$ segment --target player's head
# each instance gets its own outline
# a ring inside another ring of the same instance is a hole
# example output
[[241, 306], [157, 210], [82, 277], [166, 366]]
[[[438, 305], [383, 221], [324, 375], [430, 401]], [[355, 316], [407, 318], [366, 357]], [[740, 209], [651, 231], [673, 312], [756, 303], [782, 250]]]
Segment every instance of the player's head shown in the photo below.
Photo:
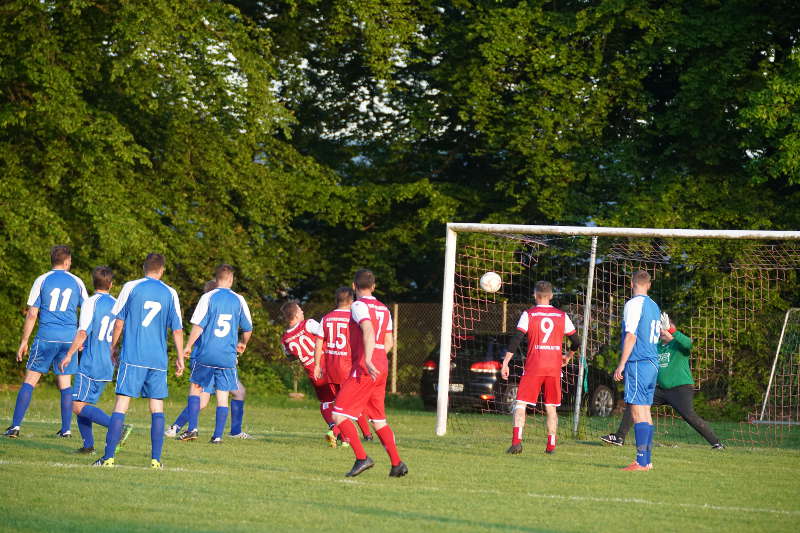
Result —
[[147, 256], [143, 264], [143, 268], [145, 275], [153, 277], [160, 278], [164, 271], [165, 265], [165, 259], [163, 255], [158, 253], [149, 253]]
[[283, 304], [280, 309], [286, 322], [292, 324], [297, 322], [303, 319], [303, 313], [302, 309], [297, 302], [291, 301]]
[[230, 288], [232, 286], [234, 277], [234, 271], [233, 267], [227, 264], [221, 264], [215, 268], [215, 280], [218, 287]]
[[203, 292], [206, 293], [217, 288], [217, 283], [215, 279], [213, 279], [205, 282], [203, 289]]
[[347, 308], [351, 305], [355, 298], [354, 292], [352, 288], [343, 286], [336, 289], [335, 293], [335, 297], [336, 303], [337, 308]]
[[632, 288], [636, 291], [642, 291], [647, 292], [651, 285], [651, 278], [650, 274], [646, 271], [642, 270], [638, 270], [632, 275], [631, 282]]
[[95, 291], [103, 290], [106, 291], [110, 289], [112, 285], [113, 273], [109, 267], [105, 266], [99, 266], [93, 269], [92, 274], [93, 284]]
[[375, 287], [375, 277], [372, 271], [366, 269], [362, 269], [357, 271], [354, 277], [353, 288], [356, 291], [373, 291]]
[[541, 280], [536, 282], [534, 286], [534, 296], [537, 301], [542, 300], [548, 301], [552, 299], [553, 293], [553, 288], [551, 283], [547, 281]]
[[51, 248], [51, 267], [59, 267], [68, 269], [71, 265], [71, 252], [69, 247], [64, 245], [56, 245]]

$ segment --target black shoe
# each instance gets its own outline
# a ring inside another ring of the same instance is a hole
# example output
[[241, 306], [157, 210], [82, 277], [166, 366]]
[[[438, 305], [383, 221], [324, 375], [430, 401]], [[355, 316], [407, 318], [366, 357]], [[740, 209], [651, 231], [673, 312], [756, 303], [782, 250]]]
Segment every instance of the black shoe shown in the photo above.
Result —
[[354, 464], [352, 468], [346, 475], [346, 477], [353, 477], [357, 476], [361, 473], [370, 468], [374, 467], [374, 462], [368, 455], [365, 459], [361, 460], [357, 459]]
[[9, 426], [6, 431], [5, 430], [4, 436], [10, 438], [18, 438], [19, 436], [20, 431], [18, 426]]
[[513, 444], [507, 449], [506, 453], [511, 454], [518, 454], [522, 453], [523, 448], [521, 443], [519, 444]]
[[183, 441], [196, 440], [198, 437], [198, 430], [196, 429], [194, 430], [187, 430], [180, 434], [177, 438], [177, 440]]
[[365, 442], [370, 442], [374, 440], [374, 436], [372, 434], [368, 434], [370, 435], [363, 436], [362, 441]]
[[608, 444], [619, 446], [624, 446], [624, 438], [619, 437], [615, 434], [611, 434], [605, 435], [600, 437], [601, 441], [602, 441]]
[[95, 448], [93, 447], [82, 447], [77, 450], [76, 449], [76, 453], [81, 454], [94, 454], [95, 452]]
[[720, 442], [713, 445], [712, 445], [711, 449], [714, 450], [721, 451], [725, 449], [726, 448], [725, 445]]
[[213, 438], [208, 442], [211, 444], [215, 444], [217, 445], [222, 444], [222, 438], [218, 437], [214, 438]]
[[408, 474], [408, 468], [405, 463], [401, 461], [398, 465], [392, 466], [388, 477], [400, 477], [404, 476]]
[[59, 438], [72, 438], [71, 430], [70, 432], [69, 430], [65, 432], [61, 430], [59, 430], [55, 435]]

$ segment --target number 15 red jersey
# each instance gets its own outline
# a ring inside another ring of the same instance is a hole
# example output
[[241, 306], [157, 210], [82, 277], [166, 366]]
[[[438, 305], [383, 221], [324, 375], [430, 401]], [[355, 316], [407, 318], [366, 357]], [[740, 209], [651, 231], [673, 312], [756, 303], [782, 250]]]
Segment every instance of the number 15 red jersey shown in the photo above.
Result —
[[524, 371], [525, 375], [560, 377], [562, 362], [562, 347], [564, 334], [571, 335], [575, 333], [575, 327], [566, 313], [550, 305], [537, 305], [523, 312], [517, 325], [517, 329], [527, 334], [528, 341], [527, 354]]
[[335, 384], [342, 384], [349, 376], [352, 364], [350, 336], [350, 327], [351, 313], [350, 309], [336, 309], [324, 316], [321, 321], [324, 361], [325, 373], [329, 382]]

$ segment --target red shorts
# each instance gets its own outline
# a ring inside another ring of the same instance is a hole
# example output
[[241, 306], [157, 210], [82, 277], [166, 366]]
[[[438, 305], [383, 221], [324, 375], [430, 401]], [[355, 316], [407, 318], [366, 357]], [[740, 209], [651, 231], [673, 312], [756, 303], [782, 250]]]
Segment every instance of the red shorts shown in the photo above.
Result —
[[320, 402], [325, 403], [334, 401], [336, 397], [336, 392], [333, 384], [325, 383], [320, 385], [315, 384], [314, 386], [317, 397]]
[[384, 405], [386, 381], [386, 373], [382, 371], [377, 380], [373, 380], [368, 374], [349, 378], [342, 384], [337, 396], [333, 412], [355, 420], [363, 413], [369, 419], [373, 421], [382, 421], [386, 419]]
[[520, 381], [517, 394], [517, 401], [527, 403], [532, 405], [536, 405], [541, 390], [544, 388], [544, 405], [560, 406], [561, 402], [561, 381], [560, 377], [544, 376], [539, 376], [524, 374]]

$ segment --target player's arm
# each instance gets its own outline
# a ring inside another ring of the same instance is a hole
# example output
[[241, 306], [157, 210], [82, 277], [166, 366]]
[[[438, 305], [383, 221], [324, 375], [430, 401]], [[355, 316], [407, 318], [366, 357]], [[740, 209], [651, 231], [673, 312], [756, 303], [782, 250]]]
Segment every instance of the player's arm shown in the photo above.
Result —
[[678, 344], [679, 351], [683, 356], [689, 357], [692, 344], [691, 338], [681, 332], [676, 330], [672, 335], [673, 340]]
[[519, 347], [526, 334], [526, 333], [518, 329], [508, 345], [507, 350], [502, 363], [501, 376], [504, 379], [508, 379], [510, 373], [508, 365]]
[[[204, 331], [202, 327], [194, 323], [184, 350], [184, 358], [188, 358], [195, 343], [197, 339], [201, 336], [203, 331]], [[177, 347], [177, 341], [176, 344]]]
[[173, 330], [173, 338], [175, 345], [177, 354], [176, 367], [176, 376], [180, 377], [183, 374], [185, 366], [184, 361], [184, 344], [183, 329]]
[[621, 381], [623, 378], [623, 371], [636, 343], [636, 334], [629, 332], [627, 332], [624, 339], [623, 348], [619, 364], [615, 371], [613, 376], [615, 381]]
[[314, 375], [316, 379], [321, 379], [323, 374], [321, 365], [323, 349], [323, 338], [317, 337], [315, 341], [314, 364]]
[[364, 348], [364, 353], [365, 365], [370, 375], [373, 379], [377, 379], [380, 372], [374, 365], [372, 361], [375, 345], [375, 332], [371, 320], [365, 320], [367, 319], [361, 321], [359, 325], [361, 329]]
[[23, 326], [23, 330], [17, 354], [16, 360], [21, 362], [28, 349], [28, 343], [37, 319], [39, 311], [38, 307], [29, 306], [28, 308]]
[[67, 367], [70, 363], [74, 353], [80, 349], [87, 338], [87, 334], [85, 330], [78, 330], [74, 339], [67, 353], [61, 362], [59, 366], [61, 371], [64, 372]]
[[569, 343], [568, 354], [563, 357], [563, 361], [562, 366], [567, 365], [574, 356], [576, 352], [580, 349], [581, 341], [577, 331], [573, 331], [572, 334], [567, 335], [567, 339]]
[[247, 331], [243, 331], [237, 345], [237, 354], [242, 354], [246, 349], [246, 347], [252, 335], [252, 330]]

